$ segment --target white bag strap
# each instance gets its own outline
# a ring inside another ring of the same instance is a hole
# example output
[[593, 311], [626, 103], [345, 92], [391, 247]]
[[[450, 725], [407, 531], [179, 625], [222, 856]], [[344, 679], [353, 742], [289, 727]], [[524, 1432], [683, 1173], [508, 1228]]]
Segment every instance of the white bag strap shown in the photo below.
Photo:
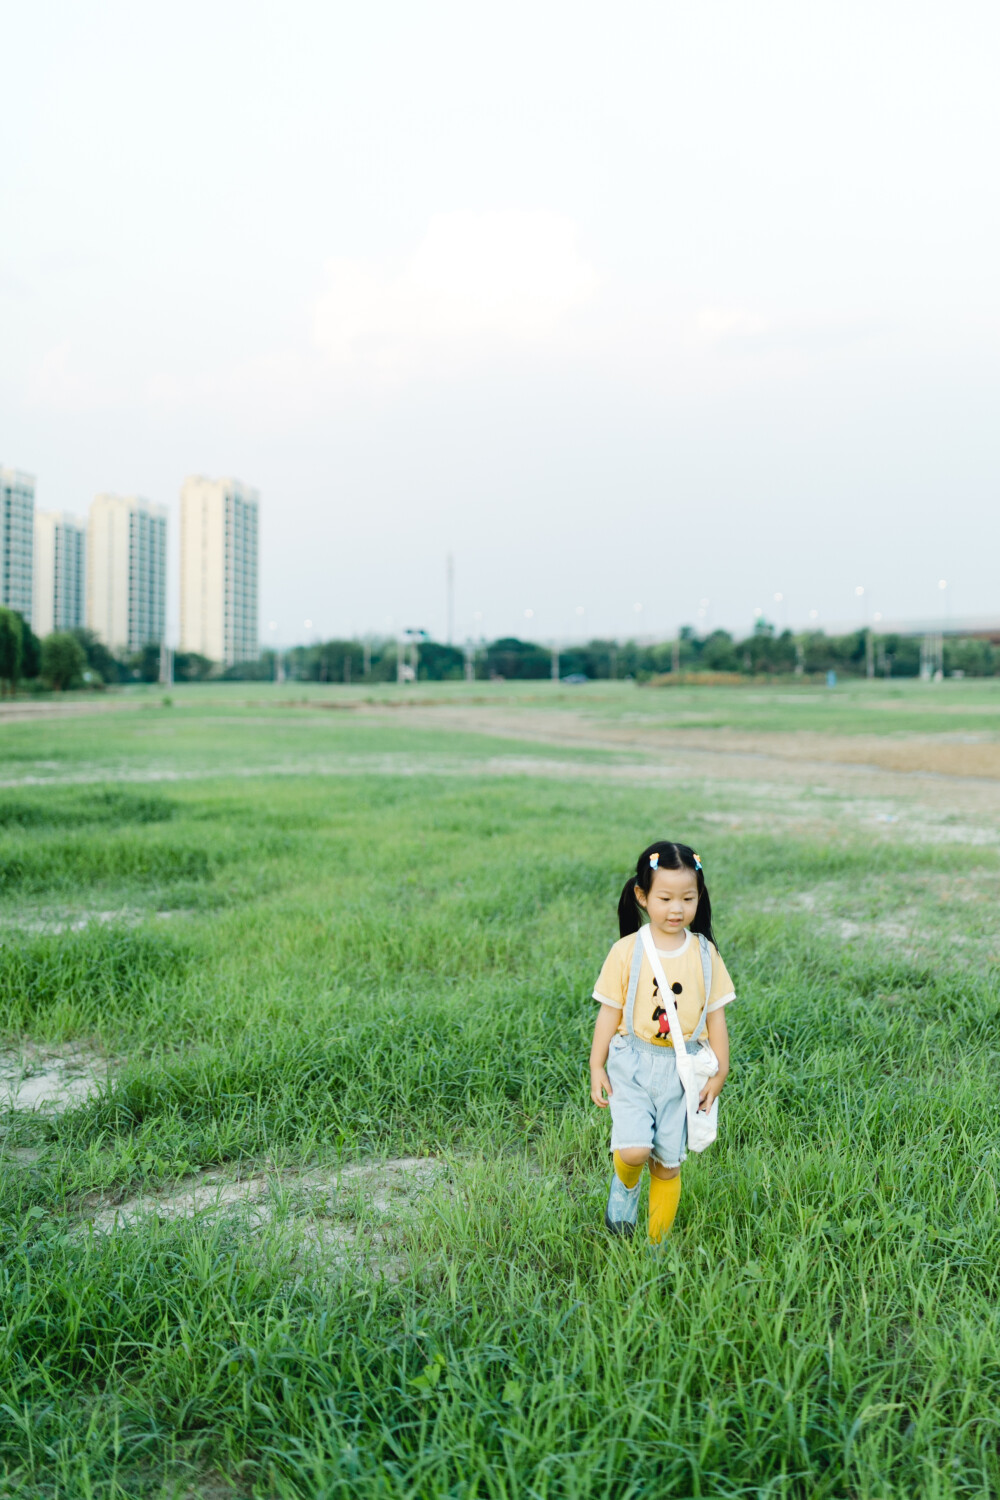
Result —
[[[674, 1049], [678, 1074], [686, 1092], [690, 1094], [692, 1087], [700, 1097], [700, 1090], [697, 1080], [691, 1072], [690, 1061], [676, 1009], [660, 958], [656, 950], [651, 927], [647, 924], [642, 927], [640, 934], [646, 953], [659, 986], [661, 1003], [666, 1014]], [[705, 1006], [695, 1036], [702, 1029], [707, 1011], [711, 980], [711, 960], [709, 951], [706, 978], [706, 995]], [[708, 945], [705, 941], [702, 947], [703, 974]]]
[[635, 1037], [634, 1024], [634, 1008], [643, 957], [643, 948], [637, 940], [634, 948], [625, 1008], [624, 1017], [627, 1032], [630, 1037]]
[[706, 1028], [709, 1001], [711, 994], [713, 971], [713, 963], [711, 953], [711, 947], [706, 935], [698, 933], [698, 938], [700, 949], [705, 995], [705, 1005], [698, 1023], [689, 1040], [694, 1041], [700, 1039]]

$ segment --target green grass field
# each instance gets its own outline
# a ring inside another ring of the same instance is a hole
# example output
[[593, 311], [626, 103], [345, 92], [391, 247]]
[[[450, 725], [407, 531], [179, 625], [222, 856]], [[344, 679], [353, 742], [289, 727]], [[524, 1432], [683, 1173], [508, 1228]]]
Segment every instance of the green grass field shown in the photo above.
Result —
[[[210, 687], [136, 691], [89, 714], [0, 720], [0, 1043], [8, 1086], [0, 1121], [0, 1493], [60, 1500], [221, 1496], [629, 1500], [633, 1497], [990, 1497], [1000, 1494], [1000, 1259], [996, 899], [1000, 894], [1000, 783], [943, 776], [865, 780], [866, 769], [706, 772], [695, 750], [664, 767], [659, 731], [885, 737], [994, 747], [1000, 739], [1000, 689], [990, 683], [856, 684], [847, 689], [639, 689], [627, 685], [420, 687], [397, 714], [398, 690]], [[657, 835], [692, 841], [706, 862], [721, 948], [740, 994], [729, 1014], [734, 1069], [723, 1095], [721, 1143], [686, 1165], [678, 1225], [660, 1255], [604, 1235], [608, 1120], [588, 1102], [592, 983], [616, 931], [616, 895], [640, 848]], [[99, 1077], [70, 1107], [18, 1108], [18, 1084]], [[599, 743], [601, 726], [632, 726], [639, 749]]]

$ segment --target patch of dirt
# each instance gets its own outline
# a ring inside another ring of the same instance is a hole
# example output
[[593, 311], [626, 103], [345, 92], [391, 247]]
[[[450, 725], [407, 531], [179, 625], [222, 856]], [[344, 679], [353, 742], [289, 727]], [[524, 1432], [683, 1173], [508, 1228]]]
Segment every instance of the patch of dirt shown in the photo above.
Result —
[[4, 1147], [0, 1143], [0, 1154], [5, 1162], [24, 1166], [28, 1166], [40, 1159], [43, 1154], [43, 1147]]
[[405, 1272], [405, 1264], [392, 1252], [398, 1238], [394, 1232], [412, 1210], [416, 1200], [443, 1179], [444, 1164], [435, 1158], [401, 1158], [357, 1166], [263, 1172], [243, 1176], [230, 1170], [212, 1169], [186, 1177], [169, 1190], [144, 1193], [112, 1206], [99, 1199], [90, 1203], [87, 1221], [98, 1234], [127, 1230], [151, 1218], [164, 1222], [237, 1213], [250, 1230], [278, 1221], [288, 1224], [310, 1248], [336, 1263], [363, 1263], [394, 1279]]
[[248, 1493], [229, 1481], [215, 1476], [202, 1476], [193, 1484], [188, 1486], [182, 1493], [181, 1500], [232, 1500], [236, 1497]]
[[[148, 695], [142, 698], [116, 692], [114, 688], [95, 693], [75, 693], [43, 699], [20, 698], [0, 700], [0, 722], [74, 717], [121, 711], [164, 710], [163, 695], [170, 696], [171, 688], [158, 684]], [[169, 707], [174, 710], [187, 706], [201, 709], [211, 706], [230, 710], [261, 709], [263, 703], [258, 699], [239, 699], [204, 695], [196, 702], [175, 698]], [[351, 701], [344, 702], [304, 699], [299, 701], [278, 701], [273, 706], [283, 708], [337, 708], [352, 709], [361, 705]], [[261, 718], [258, 722], [274, 725], [274, 718]], [[220, 722], [234, 723], [232, 718]]]
[[[195, 1459], [189, 1463], [175, 1456], [165, 1469], [159, 1467], [150, 1459], [118, 1470], [119, 1482], [123, 1487], [118, 1493], [124, 1494], [127, 1485], [129, 1495], [157, 1496], [159, 1500], [250, 1500], [253, 1480], [229, 1476], [218, 1467]], [[247, 1462], [233, 1465], [237, 1472], [252, 1469], [252, 1464]]]
[[[767, 905], [775, 909], [810, 913], [818, 931], [837, 937], [841, 942], [876, 941], [887, 949], [923, 959], [947, 949], [950, 962], [962, 965], [979, 961], [996, 938], [992, 927], [974, 907], [994, 908], [1000, 892], [1000, 881], [995, 871], [971, 868], [965, 877], [914, 874], [907, 884], [907, 898], [894, 908], [891, 915], [864, 917], [865, 909], [878, 901], [878, 882], [874, 887], [830, 881]], [[861, 913], [861, 919], [839, 915], [846, 909]]]
[[40, 1048], [31, 1043], [24, 1043], [18, 1051], [0, 1052], [0, 1110], [63, 1112], [98, 1094], [106, 1084], [110, 1060], [84, 1047], [73, 1045], [56, 1048]]
[[868, 925], [845, 919], [825, 926], [833, 928], [842, 941], [848, 942], [863, 936], [881, 941], [891, 947], [900, 945], [910, 939], [910, 930], [900, 922], [877, 920]]
[[[632, 723], [596, 722], [570, 710], [484, 711], [463, 705], [426, 707], [414, 704], [408, 712], [408, 722], [425, 726], [561, 746], [571, 745], [613, 751], [630, 750], [661, 755], [672, 751], [680, 763], [668, 769], [672, 779], [722, 775], [757, 780], [767, 776], [816, 780], [818, 770], [840, 787], [863, 779], [876, 783], [897, 778], [949, 778], [953, 794], [956, 782], [976, 780], [975, 797], [988, 796], [1000, 808], [1000, 739], [993, 736], [946, 735], [830, 735], [805, 731], [744, 732], [734, 729], [664, 729]], [[390, 716], [382, 706], [364, 705], [362, 713], [373, 718]], [[637, 766], [647, 780], [654, 768]], [[592, 774], [603, 768], [589, 767]]]
[[133, 928], [152, 916], [159, 921], [190, 914], [180, 910], [165, 910], [152, 913], [133, 908], [121, 908], [109, 911], [91, 910], [74, 912], [64, 909], [48, 912], [36, 912], [30, 915], [0, 917], [0, 926], [31, 932], [56, 935], [67, 932], [82, 931], [92, 924], [101, 925], [116, 924]]
[[56, 699], [35, 700], [27, 699], [8, 699], [0, 704], [0, 721], [37, 720], [110, 712], [134, 707], [134, 700], [107, 697], [102, 694], [76, 694]]

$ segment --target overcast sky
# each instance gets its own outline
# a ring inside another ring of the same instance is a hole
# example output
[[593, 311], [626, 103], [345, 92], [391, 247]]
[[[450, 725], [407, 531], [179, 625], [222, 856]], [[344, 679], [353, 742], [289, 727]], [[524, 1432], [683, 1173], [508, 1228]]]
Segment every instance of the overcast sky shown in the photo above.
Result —
[[174, 0], [169, 6], [44, 0], [5, 8], [0, 123], [0, 461], [36, 474], [38, 507], [85, 513], [95, 492], [139, 493], [170, 506], [175, 559], [168, 584], [176, 624], [178, 491], [185, 474], [234, 475], [260, 488], [262, 640], [416, 627], [445, 635], [447, 553], [455, 554], [456, 635], [666, 634], [685, 620], [748, 630], [757, 607], [780, 624], [896, 616], [998, 614], [1000, 240], [996, 156], [1000, 130], [1000, 8], [991, 0], [932, 5], [915, 0], [660, 0], [656, 3], [285, 0]]

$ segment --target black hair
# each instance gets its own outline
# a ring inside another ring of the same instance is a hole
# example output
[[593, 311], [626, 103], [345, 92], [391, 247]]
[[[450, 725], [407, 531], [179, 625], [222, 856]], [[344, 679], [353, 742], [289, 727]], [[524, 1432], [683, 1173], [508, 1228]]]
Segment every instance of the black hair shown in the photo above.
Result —
[[[700, 860], [691, 847], [682, 843], [659, 841], [647, 847], [639, 856], [635, 873], [626, 880], [618, 904], [619, 936], [624, 937], [639, 930], [642, 910], [635, 896], [636, 886], [648, 895], [656, 869], [690, 869], [695, 875], [699, 898], [696, 912], [689, 929], [696, 934], [703, 934], [714, 944], [711, 914], [711, 904]], [[657, 856], [656, 861], [651, 865], [650, 856]]]

